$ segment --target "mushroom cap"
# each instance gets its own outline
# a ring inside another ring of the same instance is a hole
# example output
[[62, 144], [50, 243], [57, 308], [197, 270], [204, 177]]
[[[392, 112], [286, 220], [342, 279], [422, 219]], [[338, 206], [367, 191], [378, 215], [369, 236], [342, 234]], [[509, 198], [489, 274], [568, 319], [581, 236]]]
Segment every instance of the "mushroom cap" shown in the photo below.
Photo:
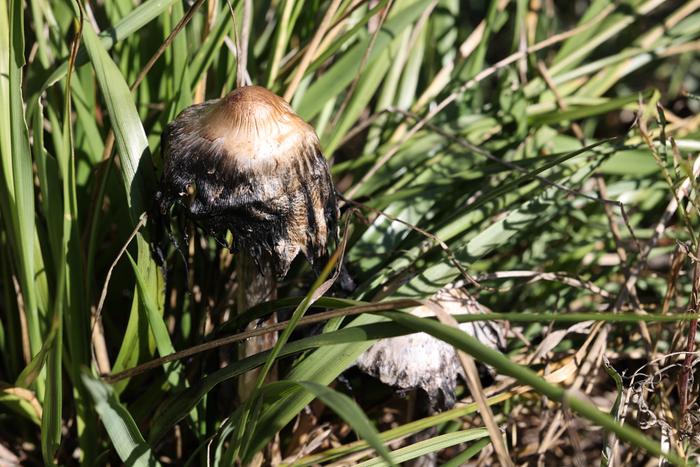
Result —
[[209, 107], [200, 122], [199, 135], [215, 144], [220, 144], [232, 164], [252, 171], [270, 174], [292, 161], [298, 156], [299, 148], [307, 146], [319, 146], [318, 138], [313, 128], [296, 114], [282, 98], [259, 86], [249, 86], [235, 90]]
[[[356, 364], [364, 372], [378, 378], [384, 383], [404, 390], [420, 388], [427, 393], [432, 409], [448, 409], [453, 407], [456, 401], [455, 393], [458, 375], [463, 375], [463, 370], [454, 347], [426, 333], [417, 333], [397, 337], [381, 339], [357, 359]], [[448, 286], [435, 293], [429, 300], [453, 315], [485, 313], [489, 310], [461, 289]], [[460, 329], [493, 349], [503, 348], [505, 344], [503, 328], [494, 322], [484, 321], [460, 323]], [[433, 309], [428, 304], [412, 309], [411, 314], [422, 317], [435, 316]]]
[[264, 259], [268, 259], [279, 276], [284, 276], [293, 260], [301, 251], [315, 267], [327, 256], [327, 237], [336, 235], [337, 208], [334, 189], [326, 161], [321, 152], [318, 138], [313, 128], [294, 112], [284, 100], [262, 87], [250, 86], [236, 89], [223, 98], [192, 106], [184, 110], [166, 128], [162, 136], [164, 165], [160, 196], [161, 212], [168, 213], [174, 204], [183, 208], [186, 214], [219, 240], [224, 241], [227, 231], [233, 232], [233, 249], [248, 251], [258, 263]]

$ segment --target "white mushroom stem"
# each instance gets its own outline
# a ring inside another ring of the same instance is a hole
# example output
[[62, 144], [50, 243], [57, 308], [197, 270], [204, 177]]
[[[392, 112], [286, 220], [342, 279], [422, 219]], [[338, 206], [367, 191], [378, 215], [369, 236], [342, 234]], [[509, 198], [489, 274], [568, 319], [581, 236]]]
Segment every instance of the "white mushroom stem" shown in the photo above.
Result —
[[[276, 280], [272, 269], [269, 264], [261, 264], [262, 268], [258, 268], [251, 256], [244, 252], [239, 252], [236, 259], [237, 287], [237, 313], [241, 314], [256, 305], [276, 298]], [[277, 340], [277, 333], [270, 333], [245, 340], [239, 345], [238, 356], [241, 359], [272, 348]], [[259, 373], [259, 368], [243, 374], [238, 378], [238, 394], [241, 402], [247, 400], [250, 396], [257, 380]], [[246, 331], [262, 326], [268, 326], [277, 322], [276, 315], [274, 314], [265, 321], [260, 323], [253, 321], [247, 325]], [[267, 379], [276, 380], [276, 367], [272, 367]]]

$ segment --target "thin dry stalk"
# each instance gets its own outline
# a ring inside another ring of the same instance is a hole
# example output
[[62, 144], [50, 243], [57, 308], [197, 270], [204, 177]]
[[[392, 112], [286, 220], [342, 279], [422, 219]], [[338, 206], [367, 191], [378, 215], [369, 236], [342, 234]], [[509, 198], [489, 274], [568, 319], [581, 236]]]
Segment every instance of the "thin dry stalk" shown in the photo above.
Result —
[[[599, 287], [593, 283], [564, 273], [556, 272], [544, 272], [521, 270], [509, 270], [483, 274], [476, 276], [475, 279], [477, 283], [490, 280], [517, 278], [521, 278], [528, 279], [528, 284], [542, 280], [546, 281], [559, 282], [566, 285], [587, 290], [608, 300], [613, 296], [607, 291]], [[458, 281], [454, 286], [459, 287], [466, 286], [465, 282]], [[494, 291], [501, 292], [505, 292], [509, 288], [499, 288]]]
[[252, 0], [244, 0], [243, 5], [243, 13], [240, 38], [237, 49], [238, 50], [237, 61], [237, 75], [236, 77], [237, 87], [241, 87], [248, 84], [246, 79], [247, 73], [247, 67], [249, 43], [252, 19], [252, 8], [253, 10]]
[[527, 30], [528, 26], [526, 17], [523, 17], [519, 26], [520, 28], [518, 42], [519, 40], [518, 49], [522, 54], [522, 57], [518, 60], [517, 65], [518, 73], [520, 81], [520, 85], [523, 86], [527, 84], [527, 78], [528, 64], [526, 51], [528, 46], [527, 35]]
[[17, 301], [22, 347], [22, 353], [25, 363], [28, 364], [31, 362], [32, 358], [31, 346], [29, 337], [28, 324], [26, 316], [26, 311], [22, 291], [17, 277], [13, 274], [12, 277], [13, 286], [17, 297]]
[[[470, 393], [477, 404], [480, 413], [488, 432], [493, 446], [495, 450], [501, 465], [509, 467], [514, 466], [509, 455], [503, 439], [502, 432], [496, 423], [479, 378], [478, 372], [473, 357], [465, 352], [455, 349], [465, 373], [467, 383]], [[424, 304], [434, 312], [440, 322], [446, 325], [459, 329], [459, 325], [453, 316], [448, 313], [439, 305], [427, 299]]]
[[[567, 110], [568, 106], [562, 97], [551, 76], [546, 66], [543, 61], [537, 61], [537, 67], [539, 72], [547, 86], [554, 95], [557, 105], [562, 110]], [[570, 124], [572, 131], [578, 140], [585, 146], [585, 136], [580, 126], [575, 121]]]
[[[656, 245], [668, 226], [668, 224], [678, 208], [680, 202], [687, 197], [694, 181], [687, 177], [674, 193], [673, 197], [668, 204], [661, 217], [654, 227], [652, 235], [642, 248], [636, 265], [632, 269], [631, 274], [620, 294], [616, 306], [620, 307], [627, 297], [627, 291], [634, 287], [642, 271], [646, 266], [646, 262], [649, 254]], [[693, 178], [700, 176], [700, 156], [693, 162], [692, 175]]]
[[132, 92], [138, 87], [156, 62], [170, 45], [175, 38], [184, 28], [192, 18], [198, 9], [204, 2], [204, 0], [197, 0], [188, 10], [181, 20], [177, 24], [162, 44], [149, 60], [139, 74], [136, 79], [130, 87]]
[[93, 315], [91, 320], [92, 338], [92, 343], [95, 360], [99, 373], [106, 373], [111, 371], [111, 364], [107, 348], [102, 321], [96, 319], [98, 315], [94, 312], [96, 308], [92, 307]]
[[[684, 425], [686, 421], [688, 406], [689, 381], [694, 358], [693, 354], [695, 350], [695, 343], [698, 320], [692, 320], [689, 325], [686, 347], [686, 354], [679, 377], [678, 386], [680, 405], [680, 415], [681, 425]], [[696, 260], [694, 262], [693, 285], [691, 295], [690, 311], [697, 313], [700, 305], [700, 263]], [[700, 245], [696, 251], [696, 258], [700, 253]]]
[[[389, 0], [386, 6], [381, 13], [377, 27], [371, 37], [369, 45], [363, 54], [360, 65], [350, 86], [339, 108], [336, 112], [333, 123], [331, 125], [332, 127], [336, 126], [355, 92], [358, 83], [364, 70], [368, 59], [374, 47], [377, 38], [382, 29], [387, 16], [393, 4], [393, 0]], [[434, 7], [436, 2], [434, 2], [428, 10], [429, 11]], [[425, 18], [425, 15], [422, 15], [421, 19]]]
[[341, 0], [332, 0], [317, 31], [307, 49], [284, 95], [284, 100], [290, 102], [310, 64], [313, 57], [321, 41], [329, 27], [340, 5]]
[[95, 333], [95, 326], [97, 323], [101, 323], [101, 314], [112, 274], [116, 266], [131, 242], [136, 236], [141, 228], [146, 224], [147, 214], [143, 213], [140, 218], [139, 221], [123, 246], [122, 247], [108, 270], [98, 303], [93, 316], [91, 335]]
[[[204, 41], [209, 35], [216, 20], [217, 13], [219, 8], [218, 4], [218, 0], [212, 0], [208, 2], [207, 14], [202, 33], [201, 41]], [[206, 94], [206, 75], [200, 79], [195, 88], [193, 98], [193, 104], [204, 102]]]
[[662, 303], [661, 314], [668, 314], [672, 302], [675, 298], [678, 284], [678, 280], [687, 255], [684, 253], [683, 249], [677, 246], [674, 251], [671, 262], [671, 266], [667, 281], [667, 289]]
[[[630, 274], [629, 266], [627, 266], [628, 260], [627, 253], [623, 243], [619, 229], [615, 220], [614, 215], [609, 205], [605, 204], [604, 206], [604, 210], [614, 242], [616, 246], [616, 252], [620, 260], [620, 264], [622, 268], [625, 278], [629, 278]], [[601, 198], [607, 198], [607, 187], [602, 176], [597, 176], [595, 179], [599, 193]], [[631, 297], [636, 297], [636, 292], [633, 288], [632, 290], [627, 290]]]

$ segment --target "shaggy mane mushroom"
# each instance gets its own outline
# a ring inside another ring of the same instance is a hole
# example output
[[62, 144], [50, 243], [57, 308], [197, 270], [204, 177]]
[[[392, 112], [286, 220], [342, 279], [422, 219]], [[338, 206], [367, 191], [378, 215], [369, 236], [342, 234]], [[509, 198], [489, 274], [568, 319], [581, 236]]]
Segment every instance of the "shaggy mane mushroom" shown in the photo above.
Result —
[[293, 111], [284, 100], [261, 86], [248, 86], [236, 89], [221, 99], [208, 101], [185, 109], [166, 128], [162, 136], [164, 167], [159, 198], [160, 210], [167, 217], [174, 205], [184, 210], [187, 215], [220, 242], [224, 243], [228, 230], [233, 233], [233, 251], [249, 253], [261, 269], [268, 263], [279, 278], [286, 275], [292, 261], [301, 252], [316, 269], [322, 267], [327, 254], [328, 237], [336, 238], [337, 208], [335, 191], [315, 130]]

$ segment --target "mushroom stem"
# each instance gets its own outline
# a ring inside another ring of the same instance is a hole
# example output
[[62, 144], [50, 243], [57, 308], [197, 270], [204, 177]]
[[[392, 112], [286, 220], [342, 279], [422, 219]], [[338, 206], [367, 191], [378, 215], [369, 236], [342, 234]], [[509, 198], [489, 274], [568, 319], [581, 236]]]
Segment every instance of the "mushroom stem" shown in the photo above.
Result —
[[[236, 255], [237, 293], [237, 313], [241, 314], [256, 305], [276, 298], [276, 283], [274, 271], [268, 260], [260, 258], [260, 268], [248, 253], [241, 251]], [[277, 333], [271, 333], [246, 340], [240, 344], [238, 351], [239, 359], [247, 357], [272, 348], [277, 340]], [[243, 374], [238, 380], [238, 394], [241, 401], [247, 400], [252, 392], [259, 374], [259, 368]], [[274, 312], [267, 320], [261, 323], [254, 321], [247, 325], [246, 331], [259, 327], [278, 323]], [[276, 380], [276, 367], [273, 367], [267, 379]]]

